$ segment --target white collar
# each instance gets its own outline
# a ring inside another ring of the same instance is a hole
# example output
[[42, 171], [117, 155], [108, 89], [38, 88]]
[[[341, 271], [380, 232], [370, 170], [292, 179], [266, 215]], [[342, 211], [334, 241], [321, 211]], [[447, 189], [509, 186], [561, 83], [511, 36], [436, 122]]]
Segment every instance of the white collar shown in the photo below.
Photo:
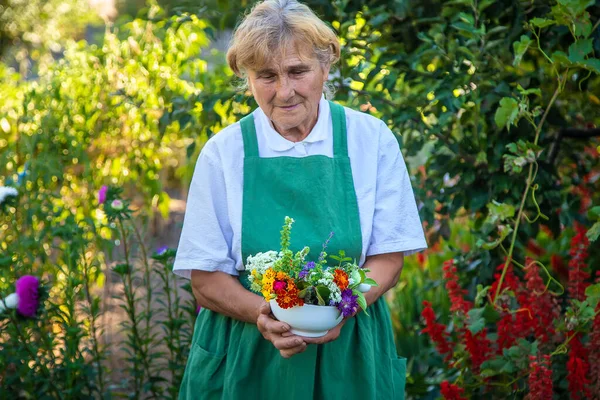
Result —
[[275, 151], [285, 151], [289, 150], [299, 143], [312, 143], [322, 141], [332, 134], [332, 128], [330, 114], [330, 109], [328, 101], [322, 95], [319, 105], [317, 122], [307, 137], [300, 142], [293, 142], [283, 137], [274, 129], [271, 121], [265, 114], [260, 107], [255, 111], [256, 117], [260, 119], [260, 124], [263, 130], [266, 143], [269, 148]]

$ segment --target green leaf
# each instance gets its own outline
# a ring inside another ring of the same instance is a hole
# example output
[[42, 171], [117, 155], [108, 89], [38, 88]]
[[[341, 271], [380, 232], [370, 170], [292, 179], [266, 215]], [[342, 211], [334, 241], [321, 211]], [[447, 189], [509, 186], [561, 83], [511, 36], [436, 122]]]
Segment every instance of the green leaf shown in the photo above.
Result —
[[495, 119], [496, 125], [500, 128], [506, 127], [508, 130], [510, 125], [515, 123], [517, 119], [519, 111], [518, 103], [514, 98], [505, 97], [500, 100], [500, 107], [496, 111], [495, 115]]
[[593, 49], [592, 44], [592, 39], [587, 39], [579, 40], [574, 43], [570, 46], [568, 50], [569, 54], [569, 60], [574, 63], [583, 62], [588, 54], [592, 52]]
[[[330, 288], [329, 290], [326, 286], [320, 285], [318, 286], [317, 286], [315, 291], [320, 305], [327, 305], [324, 299], [329, 299], [330, 295]], [[320, 304], [322, 300], [323, 304]]]
[[591, 34], [592, 28], [592, 24], [589, 17], [589, 13], [586, 12], [581, 16], [575, 19], [574, 24], [574, 32], [577, 37], [587, 37]]
[[164, 191], [160, 193], [158, 203], [158, 210], [160, 211], [161, 215], [164, 219], [168, 219], [170, 210], [169, 206], [171, 201], [170, 197], [167, 192]]
[[597, 305], [600, 300], [600, 283], [596, 283], [587, 287], [585, 291], [586, 299], [594, 309], [595, 309]]
[[591, 219], [600, 219], [600, 206], [595, 206], [588, 210], [588, 217]]
[[369, 278], [365, 279], [362, 283], [363, 283], [373, 286], [379, 286], [376, 281], [371, 278]]
[[584, 66], [583, 67], [596, 73], [596, 74], [600, 74], [600, 59], [595, 58], [592, 58], [584, 60], [578, 64], [582, 66]]
[[525, 96], [530, 94], [534, 94], [540, 97], [541, 97], [541, 89], [537, 88], [524, 89], [519, 83], [517, 86], [517, 88], [521, 95]]
[[528, 23], [536, 27], [543, 28], [556, 24], [556, 21], [555, 21], [551, 19], [543, 18], [538, 18], [538, 17], [531, 19]]
[[531, 44], [532, 40], [526, 35], [522, 35], [519, 41], [514, 42], [513, 45], [515, 56], [513, 63], [515, 67], [519, 65], [524, 55]]
[[483, 316], [484, 312], [485, 312], [485, 308], [474, 308], [468, 312], [468, 328], [474, 335], [481, 331], [485, 326], [485, 320]]
[[317, 298], [318, 302], [318, 306], [319, 305], [323, 306], [326, 305], [324, 299], [319, 292], [319, 287], [317, 287], [317, 290], [315, 291]]
[[365, 313], [367, 315], [369, 315], [367, 311], [367, 304], [366, 299], [363, 293], [359, 292], [359, 291], [355, 289], [351, 292], [354, 293], [352, 294], [357, 296], [357, 302], [358, 304]]
[[130, 272], [131, 271], [130, 266], [129, 264], [119, 264], [113, 268], [113, 271], [119, 275], [122, 276]]
[[600, 235], [600, 221], [598, 221], [587, 231], [586, 235], [590, 242], [593, 242], [597, 240]]
[[571, 66], [572, 64], [567, 55], [567, 54], [561, 51], [557, 51], [552, 54], [551, 59], [556, 63], [562, 64], [566, 66]]

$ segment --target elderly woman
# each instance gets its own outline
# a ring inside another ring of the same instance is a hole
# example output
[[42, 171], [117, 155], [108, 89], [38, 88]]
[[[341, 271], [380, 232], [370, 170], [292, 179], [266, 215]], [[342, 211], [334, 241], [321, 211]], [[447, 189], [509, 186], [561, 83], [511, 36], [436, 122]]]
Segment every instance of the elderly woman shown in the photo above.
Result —
[[[331, 66], [339, 60], [340, 45], [335, 33], [307, 7], [293, 0], [268, 0], [256, 5], [236, 29], [227, 57], [230, 68], [246, 82], [259, 107], [249, 115], [218, 133], [207, 142], [198, 160], [190, 188], [189, 200], [174, 268], [175, 273], [191, 279], [194, 295], [203, 309], [198, 316], [191, 349], [180, 392], [180, 399], [403, 399], [406, 361], [397, 355], [388, 308], [382, 296], [398, 282], [404, 256], [427, 247], [408, 174], [396, 137], [381, 120], [327, 101], [323, 96]], [[280, 229], [286, 215], [295, 218], [292, 246], [294, 252], [304, 245], [319, 249], [332, 230], [335, 234], [328, 245], [328, 253], [336, 254], [341, 248], [371, 271], [370, 276], [380, 284], [366, 293], [369, 316], [362, 312], [344, 320], [324, 337], [308, 338], [289, 333], [290, 326], [273, 318], [267, 301], [250, 291], [243, 263], [250, 254], [279, 249]]]

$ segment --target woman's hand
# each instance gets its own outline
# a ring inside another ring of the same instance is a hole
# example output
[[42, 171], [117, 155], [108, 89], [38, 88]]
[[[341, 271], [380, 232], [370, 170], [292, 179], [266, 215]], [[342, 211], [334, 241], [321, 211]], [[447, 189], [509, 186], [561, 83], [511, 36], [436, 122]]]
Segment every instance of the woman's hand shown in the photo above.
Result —
[[296, 354], [305, 351], [307, 346], [305, 341], [302, 337], [289, 333], [290, 326], [287, 324], [274, 319], [271, 315], [271, 309], [269, 303], [265, 303], [261, 306], [259, 315], [256, 323], [259, 330], [265, 339], [270, 341], [280, 352], [281, 356], [285, 358], [289, 358]]
[[327, 334], [321, 337], [310, 338], [308, 337], [301, 337], [305, 342], [309, 344], [322, 344], [334, 341], [339, 337], [342, 328], [346, 322], [348, 318], [344, 318], [337, 326], [330, 330], [329, 330]]

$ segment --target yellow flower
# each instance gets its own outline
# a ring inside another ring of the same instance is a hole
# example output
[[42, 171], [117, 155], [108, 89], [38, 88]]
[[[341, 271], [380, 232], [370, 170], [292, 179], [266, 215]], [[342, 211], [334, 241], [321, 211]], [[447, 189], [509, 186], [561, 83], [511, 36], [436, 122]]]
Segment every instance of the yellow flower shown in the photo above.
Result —
[[275, 278], [275, 276], [274, 271], [270, 268], [266, 270], [264, 276], [266, 278], [271, 279]]

